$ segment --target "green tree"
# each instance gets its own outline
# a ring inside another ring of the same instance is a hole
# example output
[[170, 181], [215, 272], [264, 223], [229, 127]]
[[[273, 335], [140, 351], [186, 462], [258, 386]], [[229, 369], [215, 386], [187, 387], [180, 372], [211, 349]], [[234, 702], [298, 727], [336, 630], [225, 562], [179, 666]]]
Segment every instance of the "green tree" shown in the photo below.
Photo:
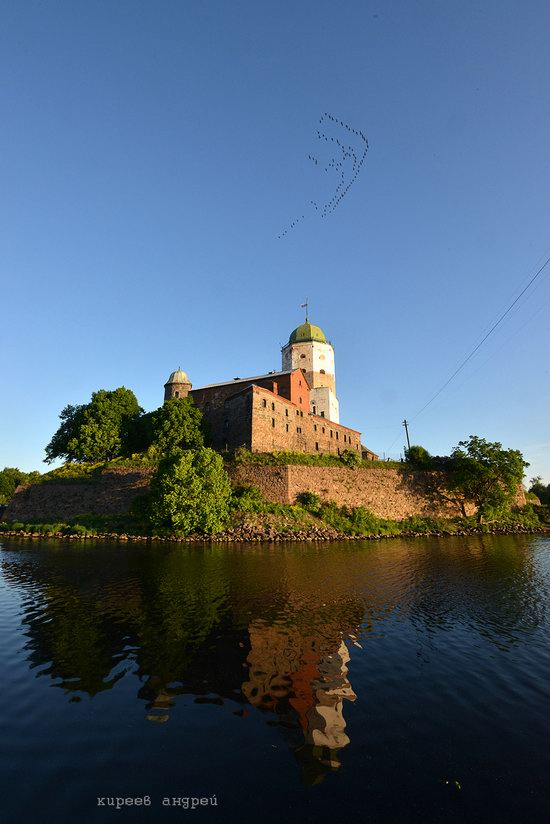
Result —
[[433, 463], [431, 454], [423, 447], [419, 445], [414, 445], [405, 451], [405, 457], [408, 463], [419, 468], [429, 468]]
[[50, 463], [57, 458], [80, 462], [95, 462], [117, 458], [125, 452], [130, 430], [134, 421], [139, 417], [142, 411], [133, 392], [125, 387], [120, 387], [113, 391], [101, 390], [93, 393], [90, 403], [85, 405], [65, 407], [60, 414], [61, 424], [46, 448], [46, 462]]
[[545, 486], [541, 476], [537, 476], [531, 479], [529, 491], [538, 497], [542, 505], [550, 505], [550, 484]]
[[230, 507], [231, 493], [231, 486], [220, 455], [207, 447], [173, 453], [162, 462], [152, 481], [149, 514], [151, 526], [169, 528], [184, 534], [195, 532], [213, 533], [222, 529], [227, 521]]
[[40, 478], [40, 473], [36, 471], [27, 473], [17, 468], [5, 467], [0, 473], [0, 506], [9, 503], [17, 487], [22, 484], [27, 484], [36, 483]]
[[477, 508], [477, 518], [480, 523], [485, 519], [497, 516], [509, 508], [523, 478], [525, 468], [529, 465], [518, 450], [504, 450], [499, 442], [489, 442], [473, 434], [468, 440], [459, 442], [451, 454], [449, 489], [456, 491], [467, 501], [473, 503]]
[[179, 450], [196, 449], [204, 446], [204, 425], [202, 413], [195, 405], [191, 397], [167, 400], [151, 417], [151, 427], [152, 445], [156, 447], [161, 455], [167, 456]]

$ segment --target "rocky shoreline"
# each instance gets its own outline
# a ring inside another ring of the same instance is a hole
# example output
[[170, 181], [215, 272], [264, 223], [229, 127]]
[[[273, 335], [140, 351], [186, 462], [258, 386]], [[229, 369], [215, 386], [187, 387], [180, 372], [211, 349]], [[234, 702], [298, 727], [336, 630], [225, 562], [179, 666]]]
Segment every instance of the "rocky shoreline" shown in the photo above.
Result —
[[255, 525], [241, 525], [213, 535], [165, 536], [152, 536], [110, 532], [100, 533], [72, 534], [63, 532], [49, 533], [29, 532], [22, 530], [13, 530], [0, 533], [0, 537], [36, 540], [93, 541], [164, 543], [251, 543], [318, 542], [371, 540], [384, 540], [388, 539], [486, 535], [549, 534], [550, 526], [532, 527], [512, 526], [496, 527], [488, 529], [478, 528], [456, 530], [422, 531], [405, 531], [397, 534], [369, 535], [353, 535], [342, 533], [328, 526], [322, 527], [315, 526], [307, 529], [297, 529], [279, 530], [275, 528]]

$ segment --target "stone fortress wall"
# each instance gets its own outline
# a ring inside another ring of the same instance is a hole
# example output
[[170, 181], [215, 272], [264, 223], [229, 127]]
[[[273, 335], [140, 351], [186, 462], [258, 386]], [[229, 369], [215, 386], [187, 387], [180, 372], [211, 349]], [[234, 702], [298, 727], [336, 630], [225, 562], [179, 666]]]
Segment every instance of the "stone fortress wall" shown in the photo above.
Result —
[[[322, 499], [335, 501], [338, 505], [363, 506], [378, 516], [399, 520], [410, 516], [451, 517], [461, 514], [459, 506], [448, 501], [441, 495], [441, 477], [438, 473], [391, 468], [376, 463], [372, 468], [325, 467], [297, 465], [276, 466], [254, 465], [233, 465], [228, 468], [233, 484], [258, 487], [266, 499], [285, 504], [294, 503], [301, 492], [310, 491], [319, 495]], [[3, 516], [3, 520], [29, 523], [35, 521], [62, 521], [75, 518], [83, 514], [123, 514], [128, 512], [134, 499], [148, 490], [152, 469], [109, 469], [93, 481], [76, 483], [60, 482], [43, 483], [19, 488]], [[522, 489], [516, 498], [516, 505], [525, 506], [525, 496]]]

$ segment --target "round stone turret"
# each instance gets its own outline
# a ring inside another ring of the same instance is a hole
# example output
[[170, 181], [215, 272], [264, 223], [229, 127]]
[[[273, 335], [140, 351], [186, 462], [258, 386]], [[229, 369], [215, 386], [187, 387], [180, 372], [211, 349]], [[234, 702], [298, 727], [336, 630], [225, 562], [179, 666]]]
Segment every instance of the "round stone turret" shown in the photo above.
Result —
[[164, 400], [166, 401], [171, 399], [187, 397], [192, 387], [192, 385], [186, 373], [179, 368], [176, 371], [172, 372], [168, 380], [164, 385]]

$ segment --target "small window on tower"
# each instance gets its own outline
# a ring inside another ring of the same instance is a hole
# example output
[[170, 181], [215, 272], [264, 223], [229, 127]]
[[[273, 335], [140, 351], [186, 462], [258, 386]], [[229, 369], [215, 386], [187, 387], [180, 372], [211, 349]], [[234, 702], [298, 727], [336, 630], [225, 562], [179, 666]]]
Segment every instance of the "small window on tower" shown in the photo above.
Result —
[[265, 409], [267, 405], [267, 403], [266, 399], [263, 399], [262, 404], [262, 405]]
[[300, 357], [301, 359], [305, 359], [306, 357], [306, 355], [305, 354], [301, 354]]
[[273, 401], [271, 405], [272, 410], [275, 410], [275, 404]]
[[289, 430], [289, 424], [286, 424], [286, 432], [290, 431]]
[[316, 451], [319, 451], [319, 445], [317, 441], [315, 444]]
[[320, 374], [326, 374], [325, 370], [324, 369], [320, 369]]
[[178, 398], [179, 398], [179, 391], [176, 391], [175, 393], [175, 397]]
[[274, 429], [275, 425], [275, 418], [272, 418], [272, 426]]
[[288, 409], [285, 409], [285, 415], [288, 417], [289, 414]]

